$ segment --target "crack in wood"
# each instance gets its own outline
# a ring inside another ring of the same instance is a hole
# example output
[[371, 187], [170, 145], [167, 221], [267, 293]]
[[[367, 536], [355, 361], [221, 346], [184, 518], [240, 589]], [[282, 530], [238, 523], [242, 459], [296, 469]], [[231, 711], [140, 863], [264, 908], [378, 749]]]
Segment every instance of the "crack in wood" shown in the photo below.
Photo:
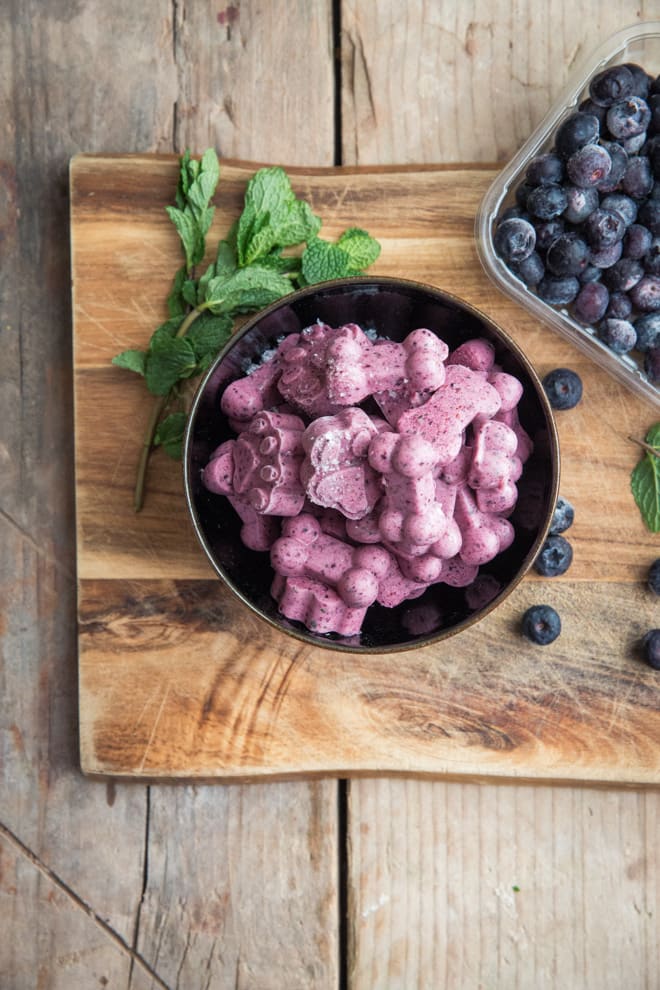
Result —
[[24, 858], [105, 933], [118, 949], [130, 957], [129, 986], [132, 972], [136, 964], [163, 990], [172, 990], [169, 986], [137, 951], [125, 941], [119, 933], [106, 921], [77, 893], [57, 874], [40, 859], [8, 826], [0, 821], [0, 835]]
[[141, 913], [145, 898], [149, 875], [149, 855], [151, 788], [147, 785], [146, 792], [145, 827], [144, 840], [144, 852], [143, 873], [141, 894], [136, 914], [131, 951], [131, 961], [128, 975], [127, 990], [131, 990], [135, 961], [141, 958], [137, 950], [140, 930]]

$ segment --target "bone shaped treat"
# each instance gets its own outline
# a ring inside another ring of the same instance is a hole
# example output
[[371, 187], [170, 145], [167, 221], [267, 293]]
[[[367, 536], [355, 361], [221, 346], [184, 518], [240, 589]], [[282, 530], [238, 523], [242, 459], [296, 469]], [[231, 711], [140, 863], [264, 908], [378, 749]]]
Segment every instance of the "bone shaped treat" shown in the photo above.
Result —
[[468, 474], [468, 482], [472, 488], [477, 490], [476, 500], [479, 510], [487, 512], [505, 512], [513, 508], [517, 499], [517, 488], [515, 482], [519, 479], [522, 472], [522, 462], [516, 454], [518, 439], [514, 431], [504, 423], [494, 420], [486, 420], [479, 425], [475, 431], [471, 465]]
[[335, 590], [322, 582], [299, 576], [285, 577], [276, 573], [271, 588], [271, 593], [277, 602], [280, 612], [288, 618], [303, 623], [307, 629], [322, 634], [334, 632], [344, 636], [356, 635], [360, 632], [368, 607], [351, 607], [346, 604]]
[[457, 488], [455, 511], [455, 518], [462, 534], [462, 544], [459, 555], [466, 564], [481, 565], [491, 560], [500, 552], [508, 547], [513, 540], [514, 534], [513, 527], [509, 521], [495, 514], [480, 511], [474, 497], [468, 486], [462, 485]]
[[327, 379], [329, 366], [328, 353], [329, 346], [339, 333], [354, 344], [358, 352], [365, 351], [372, 346], [368, 338], [356, 324], [347, 324], [338, 331], [322, 323], [316, 323], [304, 329], [298, 337], [297, 343], [283, 356], [282, 373], [278, 381], [278, 389], [283, 398], [312, 417], [331, 415], [353, 404], [340, 398], [330, 396]]
[[292, 516], [300, 512], [304, 503], [305, 493], [298, 473], [303, 456], [301, 440], [305, 425], [300, 418], [294, 415], [263, 411], [255, 416], [234, 442], [233, 453], [233, 463], [234, 467], [232, 483], [234, 493], [245, 497], [258, 512], [271, 515]]
[[496, 389], [485, 380], [483, 375], [462, 365], [447, 365], [445, 382], [423, 406], [403, 412], [397, 424], [398, 432], [405, 435], [418, 434], [434, 446], [439, 464], [447, 464], [459, 455], [463, 440], [463, 432], [478, 414], [490, 418], [498, 412], [501, 406], [501, 399]]
[[233, 493], [232, 482], [234, 469], [233, 460], [234, 440], [228, 440], [215, 450], [202, 473], [202, 482], [209, 491], [226, 496], [229, 502], [243, 523], [240, 533], [242, 542], [250, 549], [257, 551], [267, 551], [277, 538], [280, 531], [280, 523], [277, 517], [264, 515], [258, 512], [247, 499]]
[[484, 338], [476, 338], [466, 341], [449, 354], [447, 365], [462, 365], [474, 371], [489, 373], [493, 370], [495, 355], [494, 346]]
[[221, 408], [224, 414], [235, 424], [247, 423], [258, 412], [281, 403], [281, 397], [277, 387], [277, 382], [280, 376], [286, 354], [296, 346], [299, 339], [299, 334], [289, 334], [279, 345], [274, 355], [266, 362], [247, 375], [229, 384], [222, 395]]
[[306, 456], [301, 466], [301, 480], [311, 501], [318, 505], [340, 510], [347, 519], [358, 519], [366, 515], [373, 509], [381, 494], [380, 481], [375, 471], [371, 468], [367, 459], [367, 453], [370, 441], [378, 432], [377, 427], [366, 413], [358, 408], [350, 407], [332, 416], [320, 417], [308, 426], [302, 437], [302, 445]]

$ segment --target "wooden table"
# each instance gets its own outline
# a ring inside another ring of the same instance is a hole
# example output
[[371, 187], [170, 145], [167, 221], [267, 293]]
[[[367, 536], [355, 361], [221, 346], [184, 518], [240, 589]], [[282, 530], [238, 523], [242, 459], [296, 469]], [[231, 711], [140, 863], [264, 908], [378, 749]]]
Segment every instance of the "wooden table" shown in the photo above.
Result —
[[0, 173], [1, 286], [0, 477], [1, 682], [3, 686], [0, 803], [0, 987], [10, 989], [103, 987], [270, 990], [414, 990], [528, 990], [654, 990], [658, 987], [660, 894], [658, 860], [660, 793], [656, 790], [519, 785], [389, 777], [241, 785], [145, 785], [88, 780], [79, 772], [76, 681], [76, 599], [67, 174], [69, 158], [77, 152], [169, 152], [215, 145], [222, 157], [305, 166], [503, 161], [515, 151], [545, 111], [575, 62], [613, 31], [631, 21], [660, 17], [660, 3], [584, 2], [579, 11], [553, 0], [541, 6], [529, 0], [400, 4], [389, 0], [249, 0], [226, 6], [186, 0], [102, 3], [98, 0], [8, 0], [0, 40], [3, 122]]

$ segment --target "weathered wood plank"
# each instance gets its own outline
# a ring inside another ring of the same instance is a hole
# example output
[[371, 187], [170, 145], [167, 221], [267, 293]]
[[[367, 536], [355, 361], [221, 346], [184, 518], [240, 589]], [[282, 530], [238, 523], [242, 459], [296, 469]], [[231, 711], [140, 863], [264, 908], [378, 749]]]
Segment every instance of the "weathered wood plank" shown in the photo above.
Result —
[[660, 795], [557, 788], [500, 787], [386, 780], [351, 783], [349, 808], [351, 825], [349, 879], [351, 989], [476, 990], [481, 987], [553, 989], [558, 987], [648, 990], [655, 985], [658, 964], [657, 915], [660, 905], [660, 873], [656, 843], [660, 824]]
[[628, 24], [658, 18], [657, 2], [650, 0], [632, 6], [624, 0], [615, 0], [606, 4], [593, 0], [580, 4], [579, 17], [571, 5], [548, 3], [540, 6], [532, 1], [491, 0], [487, 5], [474, 0], [458, 3], [402, 4], [392, 0], [341, 0], [342, 119], [343, 164], [505, 161], [519, 148], [547, 112], [572, 71], [601, 41]]

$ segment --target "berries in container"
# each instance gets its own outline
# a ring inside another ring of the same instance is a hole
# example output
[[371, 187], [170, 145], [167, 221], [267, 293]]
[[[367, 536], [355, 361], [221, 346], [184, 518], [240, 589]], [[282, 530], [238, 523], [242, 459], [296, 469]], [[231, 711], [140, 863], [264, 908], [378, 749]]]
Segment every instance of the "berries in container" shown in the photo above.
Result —
[[658, 328], [660, 324], [660, 23], [635, 24], [618, 32], [601, 45], [572, 77], [541, 124], [496, 179], [483, 200], [476, 221], [477, 246], [484, 269], [500, 289], [579, 348], [614, 377], [655, 406], [660, 406], [660, 383], [658, 371]]

